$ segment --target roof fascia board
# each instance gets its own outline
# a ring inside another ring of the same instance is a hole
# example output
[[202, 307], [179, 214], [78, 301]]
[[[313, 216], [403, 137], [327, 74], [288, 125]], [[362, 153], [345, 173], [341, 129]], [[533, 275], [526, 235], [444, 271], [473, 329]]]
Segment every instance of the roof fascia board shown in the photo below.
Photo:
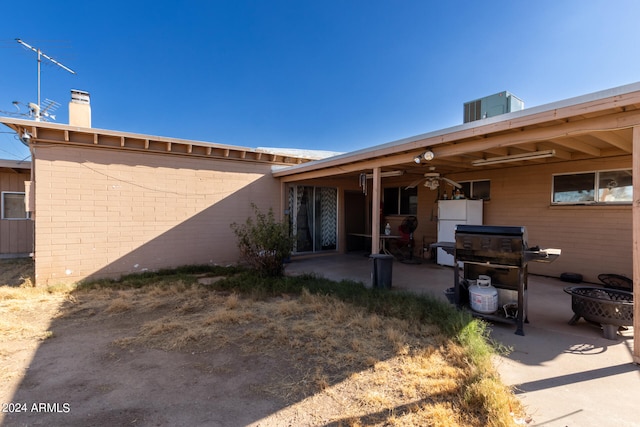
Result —
[[37, 122], [30, 120], [10, 118], [8, 117], [0, 117], [0, 122], [14, 129], [17, 127], [11, 125], [26, 127], [46, 128], [65, 131], [69, 131], [108, 136], [117, 137], [122, 137], [136, 139], [147, 139], [160, 142], [175, 143], [209, 146], [214, 146], [217, 148], [227, 148], [236, 150], [253, 151], [253, 149], [247, 147], [214, 143], [194, 140], [190, 140], [133, 133], [95, 128], [87, 128], [48, 122]]
[[[39, 140], [43, 142], [126, 150], [182, 155], [191, 155], [200, 157], [247, 161], [253, 161], [264, 163], [291, 165], [309, 161], [309, 159], [288, 153], [265, 153], [261, 151], [246, 147], [220, 144], [174, 138], [162, 137], [92, 128], [88, 128], [13, 118], [0, 117], [0, 122], [18, 132], [25, 128], [34, 136], [35, 143]], [[61, 138], [50, 139], [42, 136], [46, 130], [53, 135], [61, 135]], [[73, 140], [70, 136], [74, 134], [90, 136], [79, 140]], [[164, 150], [150, 149], [152, 145], [166, 147]], [[127, 141], [134, 142], [135, 147], [127, 147]], [[114, 146], [113, 140], [120, 140], [119, 146]], [[144, 141], [144, 146], [139, 146], [138, 141]], [[102, 144], [101, 141], [109, 139], [109, 143]], [[214, 152], [221, 152], [226, 154], [216, 155]], [[233, 156], [228, 153], [238, 153]], [[89, 138], [93, 142], [86, 142]], [[194, 147], [200, 147], [197, 151]]]
[[0, 168], [23, 169], [31, 169], [31, 162], [29, 161], [12, 160], [6, 159], [0, 159]]

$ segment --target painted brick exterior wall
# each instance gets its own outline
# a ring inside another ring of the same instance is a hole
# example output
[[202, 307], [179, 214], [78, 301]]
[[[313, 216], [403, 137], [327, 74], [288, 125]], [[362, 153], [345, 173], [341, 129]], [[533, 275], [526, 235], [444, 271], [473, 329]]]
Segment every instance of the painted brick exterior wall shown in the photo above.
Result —
[[631, 168], [631, 156], [612, 159], [559, 163], [541, 166], [516, 167], [491, 171], [452, 175], [455, 180], [486, 179], [491, 180], [491, 200], [484, 203], [484, 223], [491, 225], [523, 225], [527, 227], [529, 244], [562, 249], [562, 255], [552, 264], [529, 263], [529, 269], [531, 273], [558, 277], [562, 272], [573, 272], [582, 274], [587, 282], [600, 283], [596, 276], [601, 273], [616, 273], [632, 277], [632, 220], [631, 205], [587, 206], [551, 206], [552, 175], [558, 173], [589, 172], [599, 170]]
[[265, 211], [272, 206], [276, 215], [280, 215], [280, 184], [270, 176], [270, 165], [235, 161], [225, 161], [178, 156], [59, 146], [37, 146], [35, 155], [36, 205], [36, 281], [38, 285], [79, 281], [192, 264], [224, 264], [238, 262], [238, 253], [235, 236], [230, 228], [232, 222], [243, 222], [252, 214], [251, 201]]
[[[632, 277], [632, 230], [631, 205], [571, 206], [551, 206], [552, 174], [631, 168], [631, 155], [617, 158], [608, 158], [534, 166], [522, 166], [447, 175], [456, 181], [491, 180], [491, 200], [484, 202], [483, 216], [485, 225], [500, 225], [527, 226], [529, 245], [562, 249], [562, 255], [552, 264], [529, 263], [531, 273], [557, 277], [564, 272], [582, 273], [586, 282], [600, 283], [596, 276], [601, 273], [616, 273]], [[423, 239], [427, 244], [437, 241], [437, 193], [419, 184], [418, 189], [418, 229], [414, 232], [415, 246], [414, 256], [420, 257]], [[345, 179], [321, 179], [307, 182], [308, 185], [337, 186], [341, 192], [346, 189], [360, 191], [355, 178]], [[384, 178], [383, 187], [405, 186], [416, 177]], [[400, 224], [403, 216], [391, 216], [386, 219], [395, 231]], [[362, 212], [362, 219], [367, 222], [368, 212]], [[445, 186], [450, 192], [451, 186]]]

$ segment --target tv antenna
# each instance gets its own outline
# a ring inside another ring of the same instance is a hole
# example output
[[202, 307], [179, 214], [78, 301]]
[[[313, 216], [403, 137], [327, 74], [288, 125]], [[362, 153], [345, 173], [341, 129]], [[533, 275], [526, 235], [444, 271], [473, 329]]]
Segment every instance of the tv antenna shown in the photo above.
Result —
[[[32, 110], [35, 117], [35, 121], [41, 121], [41, 118], [43, 110], [41, 108], [41, 67], [42, 57], [48, 60], [54, 64], [71, 73], [72, 74], [77, 74], [73, 70], [67, 67], [51, 57], [42, 52], [41, 49], [33, 47], [25, 42], [18, 38], [15, 40], [20, 44], [31, 50], [37, 54], [37, 104]], [[45, 110], [46, 111], [49, 107], [46, 107]]]

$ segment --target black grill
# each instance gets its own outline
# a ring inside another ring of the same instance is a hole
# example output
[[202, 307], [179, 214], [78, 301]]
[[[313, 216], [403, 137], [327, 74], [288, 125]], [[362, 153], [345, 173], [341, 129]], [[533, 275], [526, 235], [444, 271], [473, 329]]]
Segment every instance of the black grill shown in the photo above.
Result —
[[456, 256], [458, 261], [469, 262], [490, 263], [520, 267], [524, 265], [525, 259], [524, 255], [526, 246], [526, 229], [523, 227], [504, 227], [469, 225], [458, 225], [456, 228], [455, 241]]
[[[527, 320], [527, 265], [529, 261], [544, 262], [550, 262], [556, 259], [560, 254], [560, 250], [556, 249], [541, 250], [537, 247], [529, 248], [527, 243], [528, 239], [526, 227], [520, 226], [457, 225], [455, 232], [454, 254], [455, 258], [455, 301], [458, 306], [462, 307], [467, 288], [462, 289], [468, 280], [474, 280], [481, 274], [491, 276], [493, 286], [499, 289], [505, 289], [517, 291], [518, 313], [515, 320], [517, 325], [516, 333], [523, 336], [523, 322]], [[499, 311], [496, 315], [482, 315], [496, 320], [506, 320]], [[464, 277], [462, 281], [459, 275], [459, 269], [461, 262], [464, 267]]]

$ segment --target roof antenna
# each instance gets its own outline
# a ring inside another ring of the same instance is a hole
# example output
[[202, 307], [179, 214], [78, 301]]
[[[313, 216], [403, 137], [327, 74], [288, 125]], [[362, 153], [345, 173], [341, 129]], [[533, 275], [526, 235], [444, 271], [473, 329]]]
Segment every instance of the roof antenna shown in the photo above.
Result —
[[[72, 74], [76, 74], [74, 71], [52, 58], [45, 54], [38, 48], [33, 47], [18, 38], [15, 40], [20, 44], [33, 51], [37, 54], [37, 68], [38, 72], [37, 81], [37, 105], [32, 109], [35, 115], [35, 121], [41, 121], [42, 110], [41, 109], [41, 92], [40, 88], [41, 76], [41, 56], [62, 68]], [[45, 109], [45, 111], [51, 107], [51, 102]]]

